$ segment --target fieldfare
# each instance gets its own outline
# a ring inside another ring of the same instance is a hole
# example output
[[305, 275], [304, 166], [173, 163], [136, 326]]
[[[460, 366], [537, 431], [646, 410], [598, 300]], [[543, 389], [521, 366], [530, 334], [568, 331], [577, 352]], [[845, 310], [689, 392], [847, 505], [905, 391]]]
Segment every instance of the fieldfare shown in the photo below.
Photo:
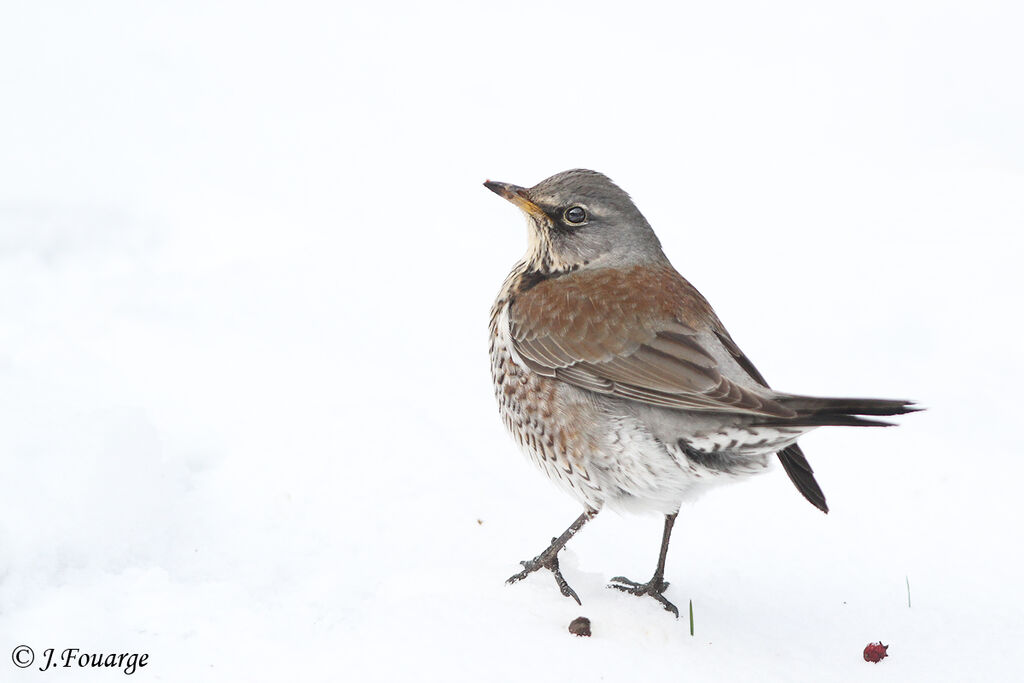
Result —
[[651, 227], [626, 193], [602, 174], [589, 170], [570, 170], [553, 176], [529, 188], [489, 180], [484, 186], [521, 208], [528, 220], [528, 250], [506, 279], [490, 314], [490, 355], [492, 376], [502, 421], [523, 450], [548, 477], [583, 504], [584, 513], [534, 559], [522, 562], [524, 569], [507, 580], [511, 584], [542, 568], [552, 572], [562, 594], [580, 601], [559, 570], [558, 553], [571, 537], [606, 505], [617, 510], [658, 512], [666, 518], [655, 574], [646, 584], [616, 576], [610, 586], [635, 595], [649, 595], [678, 617], [678, 610], [666, 597], [665, 562], [671, 531], [681, 504], [711, 486], [765, 471], [775, 454], [800, 493], [817, 508], [827, 513], [826, 500], [796, 439], [821, 425], [874, 426], [891, 424], [864, 416], [889, 416], [915, 411], [906, 400], [819, 398], [774, 391], [730, 336], [704, 297], [672, 267]]

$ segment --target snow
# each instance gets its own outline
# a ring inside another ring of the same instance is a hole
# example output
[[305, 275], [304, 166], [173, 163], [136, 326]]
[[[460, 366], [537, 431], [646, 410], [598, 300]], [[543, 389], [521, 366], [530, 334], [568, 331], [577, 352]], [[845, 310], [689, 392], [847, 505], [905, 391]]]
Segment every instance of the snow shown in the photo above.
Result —
[[[1024, 677], [1020, 526], [1024, 510], [1019, 415], [1024, 175], [1021, 9], [1010, 3], [743, 3], [671, 8], [645, 3], [413, 3], [13, 3], [0, 25], [0, 558], [0, 646], [150, 654], [133, 678], [168, 681], [463, 680], [994, 681]], [[633, 194], [677, 267], [708, 296], [738, 342], [776, 387], [804, 393], [913, 398], [929, 408], [893, 429], [821, 430], [801, 439], [833, 510], [822, 516], [796, 493], [782, 471], [713, 492], [681, 512], [668, 559], [669, 599], [694, 606], [695, 635], [655, 604], [604, 588], [613, 575], [647, 580], [657, 557], [661, 520], [602, 513], [570, 542], [561, 566], [584, 605], [564, 599], [546, 574], [502, 584], [581, 512], [522, 459], [496, 416], [486, 357], [486, 314], [506, 272], [526, 246], [521, 217], [480, 185], [487, 177], [526, 185], [577, 165], [604, 171]], [[863, 646], [878, 639], [891, 647], [881, 664], [863, 662]], [[592, 638], [572, 637], [567, 624], [581, 614], [592, 619]], [[118, 671], [81, 669], [68, 680], [113, 680]], [[4, 659], [0, 679], [33, 678]]]

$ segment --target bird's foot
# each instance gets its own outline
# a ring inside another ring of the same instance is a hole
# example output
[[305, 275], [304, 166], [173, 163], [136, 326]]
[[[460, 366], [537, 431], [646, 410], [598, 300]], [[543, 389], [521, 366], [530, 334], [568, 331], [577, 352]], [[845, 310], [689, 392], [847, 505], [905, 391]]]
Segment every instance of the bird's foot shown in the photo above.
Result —
[[649, 595], [660, 603], [665, 610], [674, 614], [678, 619], [679, 615], [678, 608], [662, 595], [670, 584], [658, 576], [653, 577], [649, 582], [642, 584], [620, 576], [612, 579], [608, 587], [638, 596]]
[[506, 584], [512, 584], [525, 578], [530, 574], [542, 568], [547, 569], [552, 573], [562, 595], [571, 598], [581, 605], [581, 601], [576, 593], [568, 584], [560, 571], [558, 556], [559, 548], [554, 551], [550, 548], [531, 560], [520, 561], [524, 568], [522, 571], [508, 578]]

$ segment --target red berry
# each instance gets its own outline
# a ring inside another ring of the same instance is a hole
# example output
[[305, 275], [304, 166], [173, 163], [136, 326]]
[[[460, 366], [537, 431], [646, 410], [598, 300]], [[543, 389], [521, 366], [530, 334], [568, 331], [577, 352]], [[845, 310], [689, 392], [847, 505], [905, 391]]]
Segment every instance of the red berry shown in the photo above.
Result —
[[875, 643], [869, 643], [865, 648], [863, 654], [865, 661], [876, 663], [887, 656], [887, 650], [888, 646], [883, 644], [880, 641]]

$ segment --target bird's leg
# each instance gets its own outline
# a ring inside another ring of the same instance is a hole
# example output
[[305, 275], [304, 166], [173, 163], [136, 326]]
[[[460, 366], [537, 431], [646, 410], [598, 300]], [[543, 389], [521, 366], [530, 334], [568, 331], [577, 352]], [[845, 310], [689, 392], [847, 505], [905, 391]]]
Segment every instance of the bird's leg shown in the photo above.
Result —
[[657, 566], [653, 576], [649, 582], [641, 584], [623, 577], [613, 577], [610, 587], [638, 596], [649, 595], [658, 601], [667, 611], [671, 612], [678, 618], [679, 614], [676, 606], [666, 599], [663, 594], [669, 585], [664, 579], [664, 572], [669, 542], [674, 523], [678, 512], [666, 516], [661, 547]]
[[547, 549], [531, 560], [521, 561], [524, 570], [510, 577], [506, 582], [510, 584], [526, 578], [529, 574], [543, 567], [551, 571], [562, 594], [573, 599], [579, 604], [582, 602], [561, 574], [557, 554], [565, 545], [584, 525], [597, 514], [599, 510], [587, 509], [558, 537], [553, 539]]

